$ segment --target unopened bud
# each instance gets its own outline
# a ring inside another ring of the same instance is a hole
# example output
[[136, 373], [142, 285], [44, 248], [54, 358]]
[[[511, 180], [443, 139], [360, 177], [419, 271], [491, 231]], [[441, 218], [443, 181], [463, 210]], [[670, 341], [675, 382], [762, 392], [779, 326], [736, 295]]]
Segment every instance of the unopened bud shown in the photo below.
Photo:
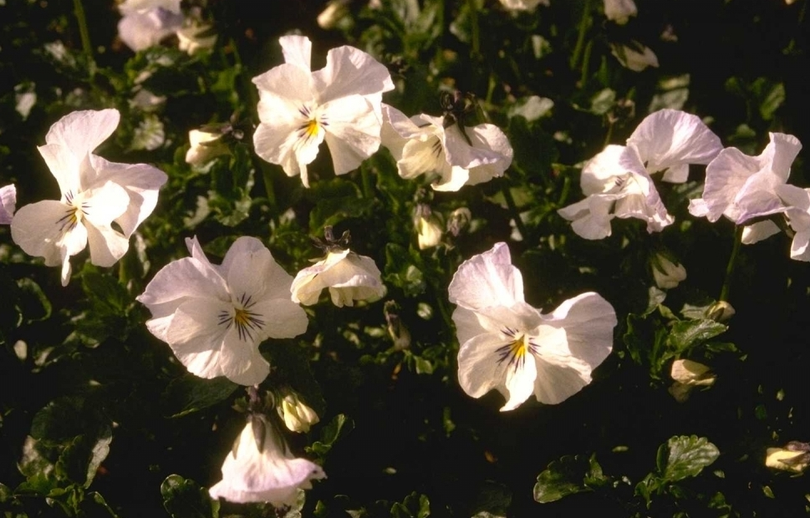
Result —
[[709, 307], [706, 311], [706, 317], [719, 323], [728, 322], [735, 313], [734, 309], [727, 301], [718, 301]]
[[797, 473], [802, 473], [810, 464], [810, 444], [804, 443], [797, 441], [792, 441], [783, 448], [768, 448], [766, 454], [765, 465], [770, 468]]
[[681, 281], [685, 280], [687, 275], [684, 266], [672, 260], [664, 254], [658, 252], [651, 260], [651, 267], [655, 283], [660, 289], [671, 289], [676, 287]]
[[185, 159], [187, 163], [196, 166], [200, 166], [208, 162], [218, 156], [225, 155], [230, 153], [228, 146], [222, 140], [223, 132], [217, 131], [191, 130], [189, 133], [190, 149], [187, 151]]
[[675, 382], [669, 389], [670, 394], [679, 402], [685, 402], [694, 388], [700, 386], [710, 386], [714, 384], [716, 380], [716, 376], [711, 372], [709, 367], [701, 363], [686, 359], [680, 359], [673, 362], [670, 375]]
[[280, 404], [276, 407], [279, 415], [283, 420], [286, 426], [290, 431], [297, 432], [308, 432], [311, 426], [319, 422], [319, 417], [315, 411], [301, 401], [297, 394], [293, 392], [286, 395], [281, 399]]

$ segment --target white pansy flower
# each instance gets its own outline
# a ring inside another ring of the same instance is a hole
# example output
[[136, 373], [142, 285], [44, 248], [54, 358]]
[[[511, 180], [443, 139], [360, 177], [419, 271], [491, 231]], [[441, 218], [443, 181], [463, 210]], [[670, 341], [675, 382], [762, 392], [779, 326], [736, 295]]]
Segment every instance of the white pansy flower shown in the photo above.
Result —
[[14, 184], [10, 184], [2, 187], [0, 187], [0, 224], [10, 224], [12, 221], [16, 205], [16, 188]]
[[[116, 109], [97, 111], [78, 111], [65, 116], [52, 126], [45, 138], [46, 144], [38, 149], [58, 183], [62, 195], [59, 201], [47, 200], [24, 206], [17, 213], [11, 226], [13, 240], [29, 255], [44, 257], [46, 266], [62, 266], [61, 278], [63, 286], [67, 284], [71, 273], [69, 258], [77, 254], [89, 245], [91, 262], [99, 266], [110, 267], [127, 252], [129, 238], [135, 230], [153, 210], [157, 202], [159, 188], [168, 180], [165, 173], [149, 165], [112, 163], [92, 153], [118, 126], [120, 115]], [[115, 222], [120, 231], [110, 225]]]
[[544, 314], [524, 301], [522, 277], [518, 269], [512, 266], [508, 246], [498, 242], [493, 248], [462, 263], [449, 286], [449, 299], [458, 306], [453, 315], [460, 346], [458, 355], [459, 383], [466, 393], [477, 399], [495, 388], [507, 398], [502, 411], [513, 410], [533, 394], [541, 403], [556, 404], [575, 394], [591, 382], [591, 373], [612, 351], [613, 329], [618, 322], [613, 307], [598, 294], [589, 292], [565, 301], [550, 314]]
[[637, 7], [633, 0], [604, 0], [604, 10], [606, 17], [620, 25], [624, 25], [628, 22], [630, 17], [637, 15]]
[[550, 0], [500, 0], [500, 2], [506, 9], [514, 11], [529, 11], [534, 10], [537, 6], [541, 4], [545, 6], [550, 6]]
[[184, 26], [176, 31], [179, 49], [186, 52], [191, 56], [201, 51], [213, 49], [218, 37], [216, 33], [211, 33], [212, 25], [192, 23]]
[[310, 430], [311, 426], [319, 422], [319, 417], [316, 412], [302, 401], [294, 391], [285, 395], [276, 407], [278, 413], [290, 431], [307, 433]]
[[464, 127], [463, 135], [458, 122], [446, 127], [443, 118], [422, 114], [409, 118], [391, 106], [383, 105], [384, 124], [382, 136], [383, 143], [391, 152], [397, 163], [398, 173], [402, 178], [411, 179], [423, 174], [432, 173], [439, 177], [431, 186], [438, 191], [458, 191], [462, 186], [478, 184], [501, 176], [512, 163], [513, 150], [506, 136], [498, 127], [491, 124], [482, 124]]
[[137, 299], [149, 308], [153, 318], [145, 323], [152, 334], [169, 345], [177, 357], [191, 373], [203, 378], [226, 377], [237, 384], [250, 385], [261, 383], [269, 373], [269, 365], [259, 351], [259, 343], [268, 338], [291, 338], [306, 332], [308, 321], [304, 310], [290, 300], [289, 293], [292, 277], [277, 264], [268, 249], [257, 239], [250, 237], [239, 237], [228, 250], [221, 265], [211, 264], [195, 238], [185, 240], [192, 256], [174, 261], [160, 270]]
[[628, 45], [615, 43], [611, 44], [611, 52], [624, 67], [636, 72], [640, 72], [649, 67], [657, 68], [659, 64], [656, 54], [648, 47], [634, 40]]
[[[796, 195], [784, 190], [790, 171], [790, 167], [802, 147], [798, 139], [791, 135], [780, 133], [769, 133], [770, 142], [761, 154], [754, 157], [746, 155], [736, 148], [725, 148], [707, 167], [703, 196], [690, 202], [689, 210], [692, 215], [705, 218], [713, 222], [724, 216], [739, 226], [752, 219], [787, 211], [787, 207], [780, 195], [795, 199]], [[750, 244], [766, 238], [778, 232], [778, 228], [772, 221], [761, 221], [745, 227], [743, 235], [743, 243]]]
[[196, 166], [200, 166], [205, 164], [218, 156], [226, 155], [230, 153], [229, 147], [222, 140], [223, 135], [222, 131], [214, 131], [198, 130], [197, 129], [189, 131], [189, 137], [190, 147], [185, 156], [185, 161], [190, 164]]
[[586, 164], [581, 175], [581, 188], [587, 198], [557, 211], [563, 218], [572, 221], [572, 228], [579, 235], [587, 239], [601, 239], [611, 234], [610, 222], [614, 217], [640, 219], [646, 222], [648, 232], [659, 232], [674, 221], [667, 211], [652, 180], [652, 175], [662, 173], [662, 181], [681, 184], [687, 180], [689, 164], [707, 164], [723, 149], [719, 138], [696, 116], [678, 110], [664, 109], [647, 116], [628, 139], [626, 146], [610, 145]]
[[311, 306], [317, 302], [324, 287], [328, 289], [332, 301], [337, 307], [353, 306], [355, 301], [373, 301], [382, 297], [385, 293], [385, 287], [381, 280], [381, 273], [371, 258], [353, 253], [349, 250], [334, 249], [329, 251], [324, 259], [298, 272], [291, 286], [292, 301]]
[[209, 489], [210, 496], [215, 499], [220, 498], [236, 503], [265, 502], [277, 507], [289, 506], [295, 503], [299, 490], [312, 489], [311, 481], [327, 477], [321, 467], [306, 459], [293, 456], [283, 438], [264, 418], [254, 416], [241, 433], [232, 451], [228, 453], [222, 467], [222, 480]]
[[679, 402], [685, 402], [694, 388], [701, 386], [712, 386], [716, 380], [716, 376], [711, 372], [709, 367], [701, 363], [686, 359], [678, 359], [673, 362], [670, 375], [674, 382], [668, 390], [673, 397]]
[[652, 259], [650, 264], [656, 286], [661, 289], [671, 289], [677, 287], [678, 284], [686, 279], [687, 275], [685, 267], [683, 265], [672, 260], [664, 254], [658, 252]]
[[388, 70], [366, 53], [350, 46], [344, 46], [329, 50], [325, 67], [312, 73], [310, 63], [311, 43], [308, 38], [300, 36], [286, 36], [279, 39], [286, 62], [252, 79], [261, 94], [258, 109], [260, 122], [254, 135], [254, 146], [257, 154], [268, 162], [281, 165], [288, 177], [300, 175], [304, 186], [308, 186], [307, 166], [316, 158], [320, 144], [325, 140], [330, 151], [335, 174], [340, 175], [352, 171], [379, 149], [382, 120], [381, 109], [382, 92], [394, 89]]
[[165, 38], [172, 35], [182, 27], [184, 18], [180, 8], [180, 0], [129, 0], [119, 5], [119, 10], [123, 16], [118, 25], [119, 37], [130, 49], [136, 52], [158, 44]]

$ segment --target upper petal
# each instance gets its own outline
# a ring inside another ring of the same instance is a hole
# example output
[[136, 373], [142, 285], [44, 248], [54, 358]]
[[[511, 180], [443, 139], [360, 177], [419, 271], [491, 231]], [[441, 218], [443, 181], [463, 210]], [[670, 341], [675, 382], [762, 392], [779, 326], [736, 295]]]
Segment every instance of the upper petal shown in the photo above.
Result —
[[13, 241], [29, 255], [43, 257], [47, 266], [63, 265], [63, 260], [78, 253], [85, 248], [87, 236], [84, 226], [80, 223], [72, 225], [64, 219], [73, 212], [73, 208], [61, 202], [53, 200], [44, 200], [33, 204], [26, 205], [18, 210], [11, 224], [11, 232]]
[[571, 355], [584, 361], [592, 368], [598, 366], [612, 352], [613, 338], [613, 330], [617, 324], [617, 319], [615, 311], [611, 304], [598, 294], [589, 292], [565, 301], [546, 318], [545, 324], [559, 328], [564, 329], [567, 342], [567, 347]]
[[[387, 68], [378, 62], [368, 54], [358, 49], [348, 46], [342, 46], [328, 51], [326, 66], [312, 74], [315, 89], [319, 92], [319, 100], [321, 104], [332, 100], [352, 95], [378, 95], [386, 91], [392, 90], [394, 86]], [[379, 114], [380, 110], [379, 99], [374, 110]]]
[[52, 125], [45, 138], [46, 144], [50, 145], [55, 144], [64, 146], [76, 157], [80, 160], [89, 154], [112, 134], [119, 124], [120, 115], [117, 109], [75, 111], [67, 115]]
[[336, 175], [344, 174], [358, 167], [360, 163], [378, 150], [380, 145], [381, 120], [375, 112], [373, 106], [374, 96], [365, 97], [358, 95], [350, 95], [331, 101], [323, 106], [323, 115], [326, 121], [326, 141], [332, 156], [334, 170]]
[[699, 117], [679, 110], [663, 109], [648, 116], [642, 121], [627, 141], [628, 145], [633, 145], [638, 149], [639, 155], [651, 174], [673, 168], [675, 173], [665, 176], [665, 180], [676, 183], [687, 181], [684, 173], [688, 173], [688, 168], [681, 167], [686, 164], [707, 164], [718, 155], [723, 148], [720, 140], [702, 121]]
[[312, 45], [310, 39], [304, 36], [290, 35], [279, 38], [279, 42], [282, 48], [283, 55], [286, 63], [296, 65], [310, 72], [311, 68], [310, 62]]
[[448, 289], [450, 302], [473, 310], [489, 306], [512, 306], [516, 303], [524, 301], [522, 276], [519, 270], [512, 265], [509, 249], [505, 242], [497, 243], [487, 252], [474, 256], [461, 264], [453, 277]]

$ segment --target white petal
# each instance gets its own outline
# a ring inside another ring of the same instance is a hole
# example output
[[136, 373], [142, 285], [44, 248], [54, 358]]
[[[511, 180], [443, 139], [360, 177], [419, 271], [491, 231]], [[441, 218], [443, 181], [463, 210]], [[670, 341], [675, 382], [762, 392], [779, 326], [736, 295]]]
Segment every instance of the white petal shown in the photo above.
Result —
[[663, 180], [674, 183], [682, 183], [686, 181], [688, 173], [688, 164], [707, 164], [719, 154], [722, 149], [720, 140], [697, 116], [678, 110], [664, 109], [647, 116], [639, 125], [627, 141], [628, 145], [634, 145], [637, 149], [641, 160], [646, 163], [647, 172], [654, 173], [667, 170]]
[[[263, 122], [272, 122], [278, 117], [287, 118], [298, 113], [299, 109], [316, 101], [315, 92], [311, 74], [299, 66], [291, 64], [281, 64], [266, 72], [255, 77], [251, 80], [259, 90], [261, 97], [258, 109], [259, 118]], [[288, 104], [292, 107], [278, 109]]]
[[629, 17], [637, 15], [637, 8], [633, 0], [604, 0], [604, 11], [607, 19], [615, 22], [620, 25], [626, 24], [629, 19]]
[[128, 249], [128, 239], [108, 226], [96, 226], [89, 223], [85, 225], [87, 232], [87, 239], [90, 249], [91, 263], [98, 266], [109, 267], [115, 264], [119, 259], [125, 255]]
[[795, 233], [791, 246], [790, 257], [795, 260], [810, 261], [810, 230], [805, 230]]
[[446, 161], [442, 168], [436, 172], [442, 177], [430, 186], [435, 190], [441, 192], [455, 192], [465, 185], [469, 183], [471, 171], [459, 166], [450, 166]]
[[593, 240], [602, 239], [611, 235], [611, 221], [614, 217], [611, 211], [616, 199], [616, 195], [602, 194], [592, 194], [584, 200], [558, 210], [558, 214], [565, 219], [572, 221], [572, 228], [576, 234], [586, 239]]
[[738, 224], [742, 224], [751, 219], [786, 211], [785, 207], [777, 193], [777, 188], [784, 184], [782, 178], [768, 170], [763, 170], [749, 177], [734, 198], [734, 205], [725, 211], [726, 217], [734, 217], [733, 221]]
[[[241, 365], [250, 361], [255, 345], [242, 342], [243, 347], [238, 347], [234, 350], [227, 349], [225, 343], [226, 335], [231, 334], [226, 326], [218, 324], [220, 313], [233, 310], [228, 303], [211, 299], [189, 299], [182, 303], [177, 309], [166, 334], [168, 343], [179, 360], [191, 373], [204, 378], [212, 378], [226, 374], [226, 367], [232, 364]], [[241, 374], [244, 368], [234, 373]]]
[[329, 269], [333, 267], [348, 256], [350, 250], [344, 250], [340, 252], [332, 252], [328, 254], [326, 258], [309, 267], [305, 268], [298, 272], [291, 285], [291, 300], [305, 305], [311, 305], [317, 303], [320, 294], [327, 285], [324, 281], [322, 274]]
[[[266, 337], [275, 339], [292, 338], [305, 333], [308, 326], [308, 319], [305, 311], [297, 304], [291, 301], [288, 296], [286, 300], [278, 298], [264, 301], [257, 304], [250, 309], [259, 314], [264, 324], [263, 332]], [[288, 289], [285, 293], [290, 293]]]
[[779, 176], [784, 184], [787, 180], [790, 172], [790, 166], [802, 148], [800, 141], [795, 137], [791, 135], [780, 133], [769, 133], [770, 141], [763, 152], [759, 157], [762, 163], [767, 165], [771, 172]]
[[0, 188], [0, 224], [7, 224], [11, 223], [16, 207], [16, 188], [14, 184], [10, 184]]
[[[422, 174], [434, 172], [442, 176], [442, 180], [451, 175], [451, 167], [447, 161], [440, 141], [437, 137], [433, 137], [429, 140], [424, 141], [418, 139], [404, 140], [405, 143], [401, 150], [400, 157], [397, 162], [398, 174], [405, 179], [413, 179]], [[461, 187], [463, 181], [456, 189]]]
[[98, 111], [89, 110], [83, 111], [75, 111], [67, 115], [51, 126], [45, 138], [46, 144], [51, 145], [57, 144], [65, 147], [76, 157], [79, 162], [109, 137], [119, 125], [120, 115], [116, 109], [106, 109]]
[[45, 161], [49, 169], [58, 182], [59, 187], [63, 200], [65, 194], [69, 192], [75, 194], [83, 190], [80, 169], [83, 159], [78, 157], [68, 148], [61, 144], [52, 144], [50, 145], [40, 146], [37, 148]]
[[47, 266], [63, 265], [67, 258], [78, 253], [86, 247], [87, 234], [83, 224], [78, 223], [69, 231], [70, 225], [64, 222], [64, 217], [74, 212], [72, 207], [58, 201], [50, 200], [45, 200], [24, 206], [18, 210], [11, 224], [11, 232], [13, 241], [29, 255], [43, 257]]
[[712, 222], [716, 221], [733, 205], [735, 197], [742, 188], [748, 178], [760, 170], [760, 162], [758, 158], [747, 156], [735, 148], [725, 148], [718, 155], [706, 168], [706, 179], [702, 198], [708, 211], [706, 218]]
[[509, 307], [524, 301], [522, 277], [520, 271], [511, 264], [511, 258], [508, 246], [502, 242], [496, 244], [487, 252], [474, 256], [460, 265], [451, 282], [448, 289], [450, 302], [469, 309], [476, 309], [491, 306], [504, 306]]
[[567, 348], [573, 356], [587, 363], [591, 368], [595, 368], [602, 363], [612, 350], [613, 340], [613, 330], [617, 324], [617, 319], [615, 311], [611, 304], [598, 294], [592, 292], [588, 292], [563, 302], [558, 308], [553, 311], [545, 324], [564, 329], [567, 343]]
[[767, 220], [748, 225], [743, 227], [743, 230], [741, 242], [746, 245], [756, 243], [780, 232], [779, 228], [774, 222]]
[[387, 68], [378, 62], [368, 54], [358, 49], [348, 46], [343, 46], [329, 50], [327, 57], [327, 63], [324, 68], [313, 73], [312, 76], [315, 88], [319, 93], [319, 100], [321, 104], [337, 99], [353, 95], [367, 96], [371, 95], [378, 96], [374, 109], [381, 121], [380, 106], [381, 94], [386, 91], [393, 90], [394, 86]]
[[583, 168], [581, 176], [581, 187], [583, 194], [588, 195], [599, 193], [606, 193], [614, 191], [617, 185], [617, 177], [626, 174], [628, 170], [622, 165], [621, 160], [622, 156], [627, 152], [625, 146], [612, 145], [608, 145], [604, 150], [589, 160]]
[[576, 361], [569, 361], [567, 366], [564, 362], [551, 362], [549, 357], [537, 358], [536, 365], [537, 372], [534, 389], [534, 394], [538, 401], [547, 404], [559, 404], [580, 391], [591, 382], [590, 374], [585, 373], [582, 365], [576, 365]]
[[511, 163], [513, 151], [504, 133], [496, 126], [489, 124], [483, 124], [471, 127], [465, 127], [464, 132], [470, 140], [473, 145], [468, 144], [457, 123], [445, 129], [443, 141], [448, 161], [451, 165], [463, 167], [467, 169], [484, 165], [497, 164], [501, 172], [507, 169]]
[[459, 306], [454, 311], [452, 315], [452, 319], [455, 325], [459, 344], [463, 344], [475, 337], [488, 332], [494, 332], [499, 329], [489, 329], [483, 325], [484, 322], [489, 323], [489, 319], [480, 319], [478, 313]]
[[340, 175], [355, 169], [367, 158], [377, 151], [380, 145], [381, 120], [375, 112], [373, 105], [369, 98], [356, 95], [352, 95], [337, 99], [323, 105], [323, 112], [328, 122], [325, 138], [332, 157], [335, 174]]
[[99, 178], [115, 183], [124, 189], [129, 199], [126, 207], [126, 211], [115, 219], [122, 229], [128, 239], [137, 228], [153, 211], [157, 203], [159, 190], [166, 182], [168, 178], [164, 172], [152, 166], [145, 164], [122, 164], [110, 162], [100, 157], [93, 155], [90, 159], [94, 167], [99, 173]]
[[294, 35], [279, 37], [279, 42], [281, 46], [284, 57], [286, 63], [300, 66], [308, 71], [311, 70], [311, 54], [312, 44], [308, 37]]

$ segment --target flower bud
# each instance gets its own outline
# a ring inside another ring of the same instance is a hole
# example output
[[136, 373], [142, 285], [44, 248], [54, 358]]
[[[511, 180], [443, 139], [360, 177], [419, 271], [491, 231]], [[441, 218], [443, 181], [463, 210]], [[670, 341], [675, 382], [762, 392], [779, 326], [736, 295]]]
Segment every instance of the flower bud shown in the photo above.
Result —
[[716, 380], [716, 376], [711, 372], [709, 367], [701, 363], [686, 359], [674, 360], [671, 370], [671, 377], [675, 382], [669, 389], [670, 394], [679, 402], [685, 402], [694, 388], [698, 386], [712, 386]]
[[657, 286], [662, 289], [671, 289], [676, 287], [682, 281], [686, 279], [687, 274], [683, 265], [672, 261], [665, 255], [661, 253], [657, 253], [651, 260], [651, 266], [654, 279]]
[[187, 163], [196, 166], [200, 166], [205, 164], [218, 156], [225, 155], [230, 153], [228, 146], [222, 140], [223, 132], [214, 130], [213, 131], [201, 130], [191, 130], [189, 133], [189, 139], [191, 146], [187, 152], [185, 159]]
[[447, 225], [447, 231], [455, 237], [457, 237], [465, 227], [469, 225], [472, 219], [471, 211], [466, 206], [455, 210], [451, 213]]
[[792, 441], [783, 448], [768, 448], [766, 451], [765, 465], [770, 468], [797, 473], [802, 473], [810, 464], [810, 444], [804, 443], [797, 441]]
[[302, 402], [295, 392], [291, 392], [283, 397], [279, 405], [276, 407], [279, 415], [283, 420], [286, 426], [290, 431], [297, 432], [308, 432], [311, 426], [319, 422], [319, 417], [314, 410]]
[[636, 72], [642, 71], [649, 66], [657, 68], [659, 64], [656, 54], [648, 47], [632, 39], [630, 45], [620, 44], [611, 44], [611, 53], [615, 56], [622, 66]]
[[620, 25], [626, 24], [631, 16], [637, 16], [637, 8], [633, 0], [604, 0], [604, 11], [607, 18]]
[[709, 307], [706, 311], [706, 317], [719, 323], [727, 322], [735, 314], [735, 310], [727, 301], [718, 301]]
[[217, 39], [217, 35], [213, 30], [212, 25], [205, 25], [191, 24], [177, 30], [178, 44], [179, 49], [186, 52], [190, 55], [213, 48]]
[[416, 216], [414, 220], [414, 224], [417, 232], [418, 245], [421, 250], [437, 246], [441, 241], [442, 233], [442, 229], [436, 217], [432, 215], [430, 208], [426, 205], [419, 205], [416, 211]]
[[347, 5], [350, 0], [331, 0], [323, 11], [318, 15], [317, 20], [318, 25], [323, 29], [327, 30], [335, 28], [349, 13]]

